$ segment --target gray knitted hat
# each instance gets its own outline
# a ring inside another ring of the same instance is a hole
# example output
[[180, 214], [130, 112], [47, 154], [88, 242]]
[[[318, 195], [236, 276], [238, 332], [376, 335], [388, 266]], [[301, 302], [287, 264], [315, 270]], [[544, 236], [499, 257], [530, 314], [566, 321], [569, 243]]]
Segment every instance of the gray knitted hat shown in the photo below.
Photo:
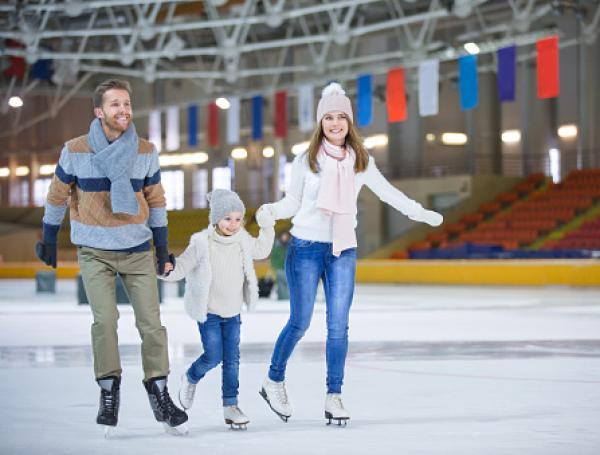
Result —
[[245, 213], [245, 206], [238, 194], [232, 191], [224, 189], [216, 189], [206, 195], [209, 202], [210, 209], [209, 220], [212, 225], [218, 224], [218, 222], [231, 212], [241, 212], [243, 217]]

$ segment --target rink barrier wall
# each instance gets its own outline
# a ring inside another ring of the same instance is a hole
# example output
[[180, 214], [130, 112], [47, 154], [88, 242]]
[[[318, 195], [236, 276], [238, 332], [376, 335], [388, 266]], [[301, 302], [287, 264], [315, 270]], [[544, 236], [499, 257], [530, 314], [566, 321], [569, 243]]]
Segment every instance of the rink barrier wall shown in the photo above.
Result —
[[[359, 283], [419, 284], [429, 284], [533, 286], [543, 285], [600, 286], [600, 260], [586, 260], [430, 260], [426, 261], [408, 260], [359, 260], [357, 264], [356, 279]], [[5, 263], [0, 265], [0, 279], [34, 278], [37, 270], [52, 270], [38, 263]], [[58, 279], [75, 279], [80, 270], [76, 262], [60, 263], [56, 271]], [[268, 261], [256, 262], [257, 277], [268, 275], [273, 276]]]

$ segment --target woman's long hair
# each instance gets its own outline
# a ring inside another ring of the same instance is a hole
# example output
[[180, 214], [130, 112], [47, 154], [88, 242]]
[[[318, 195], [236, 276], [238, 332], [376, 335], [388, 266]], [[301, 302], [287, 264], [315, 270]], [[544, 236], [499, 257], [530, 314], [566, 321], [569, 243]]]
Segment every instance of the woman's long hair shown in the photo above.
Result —
[[[364, 171], [368, 167], [369, 156], [363, 144], [362, 139], [352, 121], [347, 117], [348, 128], [348, 132], [345, 139], [345, 145], [349, 145], [355, 152], [355, 160], [354, 169], [355, 173]], [[318, 173], [319, 169], [317, 157], [322, 142], [325, 136], [323, 130], [322, 124], [320, 121], [311, 137], [309, 146], [307, 151], [310, 169], [314, 173]]]

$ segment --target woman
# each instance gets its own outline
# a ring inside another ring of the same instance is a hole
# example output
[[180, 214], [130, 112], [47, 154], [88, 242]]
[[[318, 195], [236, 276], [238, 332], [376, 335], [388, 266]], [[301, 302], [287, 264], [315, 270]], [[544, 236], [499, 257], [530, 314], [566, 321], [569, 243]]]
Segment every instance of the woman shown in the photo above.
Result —
[[286, 260], [286, 273], [290, 290], [290, 318], [280, 334], [275, 346], [268, 375], [263, 382], [260, 393], [274, 412], [285, 421], [292, 415], [292, 409], [285, 386], [285, 371], [288, 359], [310, 324], [319, 280], [323, 280], [326, 305], [327, 332], [326, 351], [327, 374], [326, 383], [325, 418], [345, 423], [350, 417], [341, 400], [341, 393], [348, 342], [348, 318], [353, 297], [356, 262], [356, 200], [361, 187], [365, 184], [382, 200], [414, 220], [434, 226], [440, 225], [444, 218], [438, 213], [427, 210], [395, 188], [384, 178], [365, 149], [354, 125], [351, 103], [340, 85], [333, 82], [324, 89], [317, 110], [317, 124], [307, 152], [295, 158], [292, 168], [291, 185], [285, 197], [278, 202], [264, 205], [259, 210], [269, 210], [275, 219], [285, 219], [293, 216], [291, 234]]

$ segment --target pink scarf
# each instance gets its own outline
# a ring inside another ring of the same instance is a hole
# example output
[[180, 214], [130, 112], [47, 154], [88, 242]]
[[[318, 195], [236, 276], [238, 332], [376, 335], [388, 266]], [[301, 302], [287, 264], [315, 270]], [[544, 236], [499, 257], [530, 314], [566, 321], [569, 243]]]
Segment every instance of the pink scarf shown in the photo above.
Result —
[[356, 206], [356, 197], [354, 181], [355, 177], [354, 167], [355, 159], [355, 154], [350, 146], [342, 147], [335, 146], [324, 139], [317, 156], [317, 160], [321, 171], [320, 186], [316, 204], [317, 208], [332, 216], [333, 253], [337, 258], [345, 249], [357, 247], [357, 242], [354, 227], [354, 218], [357, 211]]

